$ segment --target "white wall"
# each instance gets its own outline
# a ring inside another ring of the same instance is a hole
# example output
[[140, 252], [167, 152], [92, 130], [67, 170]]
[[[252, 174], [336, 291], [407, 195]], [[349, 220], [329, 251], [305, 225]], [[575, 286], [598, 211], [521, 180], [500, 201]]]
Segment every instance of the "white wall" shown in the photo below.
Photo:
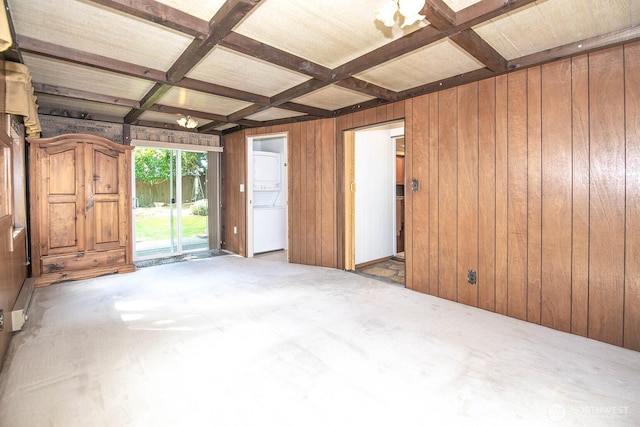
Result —
[[364, 130], [356, 132], [355, 141], [355, 264], [359, 264], [395, 255], [395, 144], [391, 138], [391, 134], [389, 128], [384, 130]]

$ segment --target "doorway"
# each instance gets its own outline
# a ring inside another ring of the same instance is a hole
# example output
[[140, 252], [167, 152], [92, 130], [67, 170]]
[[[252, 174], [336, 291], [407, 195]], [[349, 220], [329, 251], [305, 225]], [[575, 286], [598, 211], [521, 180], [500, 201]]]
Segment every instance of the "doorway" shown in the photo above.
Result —
[[[134, 193], [133, 203], [134, 215], [134, 260], [143, 260], [183, 254], [187, 252], [203, 251], [211, 248], [209, 214], [210, 210], [209, 167], [210, 157], [206, 151], [176, 148], [138, 145], [133, 153]], [[218, 183], [215, 178], [212, 183]]]
[[246, 188], [247, 196], [247, 257], [252, 257], [256, 254], [285, 250], [288, 246], [288, 192], [287, 155], [288, 133], [253, 136], [247, 138], [247, 184]]
[[391, 260], [404, 260], [404, 121], [399, 121], [345, 132], [344, 138], [345, 148], [345, 269], [354, 270]]

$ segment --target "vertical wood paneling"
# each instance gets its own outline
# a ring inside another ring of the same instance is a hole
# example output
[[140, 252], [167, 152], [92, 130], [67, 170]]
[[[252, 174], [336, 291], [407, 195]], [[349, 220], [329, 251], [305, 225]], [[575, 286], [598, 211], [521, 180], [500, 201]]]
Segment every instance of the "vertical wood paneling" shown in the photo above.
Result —
[[[413, 197], [414, 193], [410, 191], [410, 187], [405, 187], [405, 242], [405, 286], [409, 289], [414, 289], [414, 285], [413, 274], [415, 267], [413, 251], [406, 248], [413, 248], [414, 225], [413, 218]], [[418, 126], [419, 120], [414, 120], [414, 100], [411, 99], [404, 102], [405, 110], [405, 181], [409, 182], [414, 178], [413, 165], [414, 127]]]
[[440, 262], [439, 271], [439, 296], [451, 300], [457, 300], [457, 193], [458, 189], [457, 174], [457, 88], [443, 91], [439, 93], [439, 216], [439, 258]]
[[337, 262], [336, 253], [337, 244], [336, 213], [336, 190], [337, 186], [336, 177], [336, 145], [334, 120], [326, 119], [322, 121], [321, 133], [322, 133], [321, 143], [322, 163], [322, 202], [320, 207], [322, 212], [322, 254], [321, 265], [327, 267], [335, 267]]
[[588, 55], [572, 58], [572, 150], [573, 154], [572, 161], [572, 246], [571, 333], [587, 336], [588, 300], [589, 224], [589, 111], [588, 82]]
[[300, 183], [301, 165], [300, 158], [301, 136], [301, 123], [296, 123], [291, 125], [289, 136], [288, 149], [289, 164], [288, 168], [289, 186], [288, 220], [289, 234], [289, 240], [288, 255], [290, 262], [299, 263], [302, 261], [300, 254], [303, 243], [301, 239], [302, 234], [301, 229], [301, 197], [302, 189]]
[[322, 210], [323, 204], [323, 187], [324, 185], [322, 164], [323, 160], [322, 144], [323, 138], [323, 133], [322, 120], [314, 121], [315, 125], [314, 146], [314, 152], [313, 159], [315, 160], [314, 189], [313, 193], [315, 197], [314, 205], [315, 211], [315, 234], [314, 238], [315, 248], [315, 257], [313, 265], [322, 265], [322, 246], [323, 242], [322, 235], [323, 226], [322, 219], [323, 214]]
[[458, 257], [457, 276], [457, 301], [472, 306], [478, 306], [478, 289], [477, 284], [469, 284], [467, 278], [468, 270], [478, 271], [478, 266], [478, 109], [478, 83], [472, 83], [458, 88], [458, 140], [457, 179], [458, 183], [457, 200], [458, 209], [457, 234]]
[[[244, 180], [244, 160], [244, 135], [264, 133], [265, 129], [290, 132], [290, 181], [289, 222], [291, 262], [344, 266], [344, 175], [342, 130], [405, 118], [407, 182], [416, 177], [420, 182], [420, 192], [406, 191], [406, 265], [407, 287], [563, 330], [640, 350], [640, 173], [640, 42], [626, 45], [488, 79], [484, 81], [322, 121], [248, 130], [225, 136], [225, 239], [229, 248], [244, 239], [245, 201], [237, 189]], [[463, 280], [475, 257], [478, 271], [477, 300]], [[234, 223], [239, 225], [239, 235], [231, 235]], [[472, 219], [474, 197], [477, 220]]]
[[496, 231], [495, 242], [496, 259], [495, 264], [495, 311], [501, 314], [507, 314], [508, 287], [508, 253], [507, 249], [508, 233], [508, 208], [507, 204], [508, 178], [507, 170], [508, 150], [507, 138], [508, 118], [508, 94], [507, 75], [496, 77], [496, 115], [495, 138], [496, 149], [495, 164], [496, 193], [495, 208], [496, 222], [495, 227]]
[[306, 250], [304, 263], [308, 265], [316, 265], [316, 259], [315, 245], [316, 239], [316, 210], [315, 199], [317, 183], [315, 177], [316, 170], [315, 165], [315, 159], [316, 155], [315, 148], [315, 122], [306, 122], [304, 128], [306, 128], [306, 137], [303, 144], [304, 148], [303, 156], [305, 165], [305, 176], [303, 179], [303, 193], [304, 207], [302, 213], [305, 219], [305, 246]]
[[429, 108], [429, 96], [422, 96], [414, 99], [413, 106], [414, 125], [418, 122], [419, 126], [414, 126], [412, 139], [413, 141], [410, 161], [412, 162], [412, 177], [418, 180], [420, 184], [420, 190], [412, 194], [412, 233], [413, 237], [411, 249], [414, 264], [412, 269], [413, 277], [412, 289], [425, 293], [429, 293], [429, 265], [428, 254], [429, 232], [429, 197], [430, 193], [429, 180], [429, 152], [428, 129], [422, 124], [421, 119], [428, 116]]
[[478, 281], [478, 307], [491, 311], [495, 311], [495, 290], [496, 286], [495, 277], [496, 243], [496, 112], [495, 79], [487, 79], [479, 83], [479, 175], [478, 179], [479, 201], [479, 226], [478, 234], [479, 238]]
[[613, 48], [590, 55], [589, 64], [590, 131], [590, 243], [589, 286], [589, 312], [588, 337], [618, 345], [622, 344], [623, 332], [624, 262], [625, 200], [625, 166], [624, 91], [623, 52], [620, 48]]
[[626, 195], [626, 243], [625, 248], [626, 258], [624, 304], [624, 338], [623, 343], [626, 348], [640, 350], [640, 206], [640, 71], [640, 41], [624, 47], [626, 73], [625, 78], [626, 122], [626, 176], [627, 182]]
[[543, 114], [542, 146], [543, 150], [543, 207], [542, 250], [543, 269], [542, 276], [542, 311], [541, 324], [564, 331], [570, 331], [571, 317], [571, 253], [572, 241], [571, 237], [572, 225], [572, 119], [571, 98], [571, 60], [564, 60], [542, 66], [543, 83], [542, 90]]
[[429, 292], [432, 295], [439, 296], [439, 202], [439, 135], [438, 131], [439, 113], [438, 93], [433, 93], [428, 95], [429, 99], [429, 107], [428, 116], [424, 122], [428, 129], [429, 159], [429, 228], [430, 232], [429, 241], [429, 277], [430, 281]]
[[527, 321], [534, 323], [540, 323], [541, 315], [541, 277], [542, 273], [541, 248], [542, 201], [541, 154], [542, 113], [541, 88], [541, 67], [533, 67], [527, 70], [527, 99], [528, 121], [527, 139], [528, 153], [528, 203], [527, 267]]
[[508, 203], [508, 303], [507, 311], [509, 316], [525, 320], [527, 311], [527, 216], [528, 212], [527, 201], [527, 104], [527, 74], [525, 70], [508, 74], [508, 191], [507, 195]]

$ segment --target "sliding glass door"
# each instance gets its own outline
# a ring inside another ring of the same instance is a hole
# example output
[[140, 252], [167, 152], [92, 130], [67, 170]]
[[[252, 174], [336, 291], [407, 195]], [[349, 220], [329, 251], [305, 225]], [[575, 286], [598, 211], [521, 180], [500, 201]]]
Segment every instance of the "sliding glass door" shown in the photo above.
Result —
[[207, 177], [207, 152], [137, 146], [134, 152], [135, 178], [135, 196], [134, 200], [135, 238], [134, 250], [136, 259], [147, 259], [181, 254], [185, 252], [209, 249], [208, 222]]

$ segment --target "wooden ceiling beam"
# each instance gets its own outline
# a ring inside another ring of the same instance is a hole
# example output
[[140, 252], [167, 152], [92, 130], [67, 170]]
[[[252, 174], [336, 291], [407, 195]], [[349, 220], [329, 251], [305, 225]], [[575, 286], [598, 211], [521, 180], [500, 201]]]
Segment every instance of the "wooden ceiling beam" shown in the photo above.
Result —
[[43, 115], [47, 115], [52, 116], [73, 118], [75, 119], [92, 120], [116, 123], [123, 123], [123, 118], [107, 115], [84, 113], [73, 111], [57, 108], [43, 107], [38, 108], [38, 114]]
[[393, 101], [397, 100], [397, 93], [388, 89], [378, 86], [366, 81], [353, 77], [348, 77], [337, 82], [335, 85], [382, 99], [386, 101]]
[[290, 111], [294, 111], [314, 116], [321, 118], [328, 118], [333, 116], [332, 111], [302, 104], [290, 102], [288, 102], [280, 105], [278, 108], [286, 109]]
[[177, 107], [159, 104], [154, 104], [146, 110], [150, 111], [180, 116], [184, 116], [188, 115], [197, 118], [201, 119], [218, 121], [222, 121], [226, 120], [226, 116], [218, 114], [216, 114], [200, 111], [186, 109], [181, 107]]
[[74, 99], [101, 103], [113, 105], [117, 105], [132, 108], [140, 108], [140, 102], [135, 100], [120, 98], [84, 91], [50, 85], [46, 85], [38, 83], [33, 83], [33, 87], [36, 94], [43, 94], [59, 96]]
[[451, 36], [450, 39], [482, 63], [490, 70], [494, 72], [499, 73], [506, 71], [508, 64], [506, 59], [500, 54], [489, 44], [476, 33], [473, 29], [469, 28]]
[[227, 87], [189, 78], [185, 78], [174, 84], [175, 86], [193, 90], [213, 95], [225, 97], [248, 102], [261, 104], [265, 105], [269, 105], [269, 97]]
[[203, 39], [208, 35], [209, 30], [209, 26], [208, 22], [166, 5], [153, 0], [88, 0], [94, 3], [99, 4], [109, 8], [123, 12], [160, 25], [192, 36], [196, 38]]
[[161, 71], [90, 53], [22, 36], [16, 37], [16, 43], [21, 51], [35, 54], [55, 59], [100, 69], [116, 73], [139, 78], [156, 82], [165, 82], [165, 73]]
[[278, 65], [286, 69], [324, 81], [330, 80], [332, 75], [331, 69], [268, 45], [237, 33], [231, 32], [220, 42], [220, 46], [222, 46], [237, 52]]
[[271, 107], [268, 106], [253, 104], [230, 115], [226, 117], [227, 122], [241, 123], [239, 122], [246, 117], [260, 112], [266, 110]]
[[132, 110], [125, 118], [125, 123], [130, 124], [134, 122], [148, 109], [152, 106], [168, 92], [171, 88], [171, 86], [166, 84], [156, 83], [148, 92], [143, 98], [140, 102], [140, 108]]
[[230, 34], [233, 28], [258, 4], [260, 0], [227, 0], [210, 21], [208, 35], [203, 39], [197, 39], [192, 42], [167, 72], [167, 80], [171, 83], [175, 83], [179, 81], [221, 41]]
[[470, 28], [476, 25], [494, 18], [498, 16], [520, 8], [537, 1], [538, 0], [482, 0], [456, 12], [456, 27], [460, 27], [459, 30]]
[[431, 25], [438, 30], [444, 31], [455, 26], [456, 22], [456, 13], [442, 0], [426, 0], [423, 8], [420, 12], [421, 15], [424, 15]]
[[486, 68], [482, 68], [474, 71], [427, 84], [422, 86], [416, 87], [399, 93], [400, 99], [404, 99], [418, 96], [446, 89], [458, 86], [477, 81], [494, 76], [496, 74]]
[[271, 96], [270, 103], [273, 106], [278, 106], [306, 94], [327, 86], [331, 84], [330, 82], [321, 81], [316, 79], [311, 79], [272, 97]]

